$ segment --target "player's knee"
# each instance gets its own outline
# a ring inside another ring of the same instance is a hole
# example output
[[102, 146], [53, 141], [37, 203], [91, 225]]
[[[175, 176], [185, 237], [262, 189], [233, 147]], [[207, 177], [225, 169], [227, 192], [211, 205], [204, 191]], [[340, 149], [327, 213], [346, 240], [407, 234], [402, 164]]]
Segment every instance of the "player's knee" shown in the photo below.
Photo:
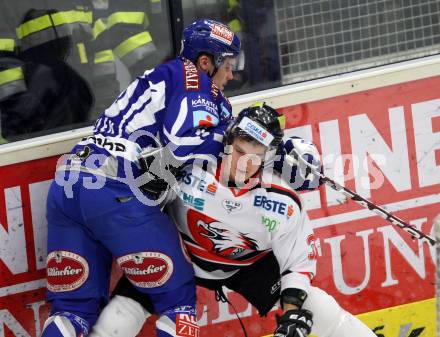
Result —
[[138, 290], [133, 285], [126, 277], [122, 277], [118, 282], [114, 290], [113, 291], [113, 295], [127, 298], [131, 299], [139, 303], [147, 312], [151, 313], [155, 313], [155, 310], [149, 295]]
[[346, 311], [337, 303], [335, 299], [324, 291], [316, 287], [312, 287], [308, 297], [304, 303], [303, 308], [310, 310], [313, 314], [313, 321], [312, 334], [321, 337], [350, 337], [354, 336], [359, 337], [375, 337], [375, 334], [364, 324], [358, 319]]
[[196, 301], [196, 293], [195, 280], [191, 280], [172, 290], [162, 293], [155, 293], [149, 294], [149, 297], [154, 306], [155, 312], [159, 315], [175, 308], [182, 307], [195, 307]]
[[199, 327], [197, 322], [197, 318], [196, 311], [194, 306], [181, 306], [167, 311], [162, 314], [156, 322], [157, 333], [157, 337], [164, 337], [187, 336], [199, 336]]
[[340, 320], [342, 320], [345, 312], [339, 305], [334, 298], [321, 289], [314, 287], [312, 287], [306, 300], [304, 303], [303, 308], [309, 310], [313, 313], [313, 326], [312, 333], [313, 333], [319, 336], [331, 336], [333, 331], [336, 329], [339, 324]]
[[130, 298], [118, 295], [118, 296], [113, 297], [101, 313], [89, 336], [92, 337], [134, 337], [138, 335], [147, 318], [151, 315], [148, 311], [144, 309], [142, 305], [136, 301]]
[[45, 322], [42, 333], [42, 337], [74, 337], [87, 336], [89, 329], [89, 323], [84, 319], [78, 316], [68, 312], [57, 312], [49, 317]]

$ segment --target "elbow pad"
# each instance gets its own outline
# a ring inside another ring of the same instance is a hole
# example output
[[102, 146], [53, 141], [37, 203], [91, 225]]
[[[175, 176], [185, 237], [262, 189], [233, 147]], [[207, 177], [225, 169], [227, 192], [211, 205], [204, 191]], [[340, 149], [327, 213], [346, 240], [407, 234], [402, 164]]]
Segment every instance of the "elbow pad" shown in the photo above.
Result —
[[295, 305], [299, 308], [301, 308], [306, 299], [308, 295], [307, 294], [304, 290], [295, 288], [287, 288], [282, 291], [281, 296], [281, 304], [283, 308], [285, 303], [286, 304], [290, 304]]

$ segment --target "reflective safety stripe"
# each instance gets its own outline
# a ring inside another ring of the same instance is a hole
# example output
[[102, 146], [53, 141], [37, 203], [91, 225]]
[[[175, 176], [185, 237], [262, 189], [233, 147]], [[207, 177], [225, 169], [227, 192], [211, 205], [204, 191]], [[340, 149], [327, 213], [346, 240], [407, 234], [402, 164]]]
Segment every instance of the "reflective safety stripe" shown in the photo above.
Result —
[[106, 62], [102, 63], [94, 64], [93, 69], [93, 75], [96, 77], [104, 76], [109, 75], [115, 75], [116, 73], [116, 64], [113, 62]]
[[135, 49], [121, 58], [122, 62], [127, 66], [130, 67], [132, 66], [141, 60], [145, 59], [155, 51], [156, 51], [156, 48], [153, 42], [152, 42], [145, 45], [139, 47]]
[[[184, 10], [193, 10], [198, 7], [201, 8], [209, 6], [213, 6], [215, 5], [217, 7], [214, 7], [217, 11], [219, 8], [219, 1], [217, 0], [195, 0], [191, 1], [182, 1], [182, 6]], [[211, 10], [212, 8], [212, 7], [210, 8]]]
[[0, 39], [0, 51], [8, 51], [13, 52], [15, 47], [15, 43], [14, 39]]
[[115, 12], [109, 16], [107, 24], [108, 24], [108, 29], [117, 24], [130, 24], [145, 25], [146, 28], [149, 24], [147, 15], [143, 12]]
[[24, 80], [18, 80], [0, 85], [0, 101], [1, 101], [7, 98], [12, 95], [20, 93], [26, 91], [27, 88]]
[[26, 22], [22, 24], [16, 29], [16, 33], [18, 38], [21, 39], [31, 34], [36, 32], [47, 28], [52, 26], [52, 23], [50, 18], [49, 15], [44, 15], [44, 16], [33, 19]]
[[91, 24], [93, 21], [93, 14], [90, 10], [89, 12], [79, 11], [71, 10], [73, 11], [70, 11], [55, 13], [51, 15], [53, 19], [55, 26], [57, 26], [63, 24], [68, 24], [72, 23], [81, 22]]
[[79, 11], [71, 10], [73, 11], [67, 11], [50, 14], [45, 15], [28, 21], [20, 25], [16, 30], [17, 38], [22, 39], [29, 35], [43, 30], [48, 28], [52, 26], [57, 26], [65, 24], [78, 23], [85, 23], [92, 24], [93, 15], [91, 11], [87, 12]]
[[150, 0], [151, 12], [155, 14], [157, 14], [162, 12], [161, 1], [162, 0]]
[[114, 60], [113, 50], [109, 49], [108, 50], [104, 50], [99, 52], [96, 52], [94, 58], [94, 63], [97, 64], [107, 62], [113, 62]]
[[1, 71], [0, 72], [0, 85], [14, 81], [23, 79], [23, 73], [21, 67], [16, 67], [9, 69]]
[[148, 31], [144, 31], [129, 38], [124, 41], [116, 47], [114, 51], [116, 55], [120, 58], [124, 57], [124, 56], [143, 45], [145, 45], [152, 42], [152, 38]]
[[241, 24], [239, 20], [238, 19], [234, 19], [234, 20], [229, 21], [228, 25], [233, 32], [236, 33], [241, 32], [242, 30]]
[[[201, 6], [218, 5], [218, 0], [197, 0], [199, 1], [195, 1], [195, 5], [196, 6]], [[192, 2], [188, 2], [189, 4]], [[190, 6], [194, 6], [194, 5], [190, 5]], [[186, 2], [185, 0], [184, 3]]]
[[234, 8], [238, 5], [238, 0], [229, 0], [228, 3], [228, 8], [229, 6], [228, 10], [230, 10]]
[[116, 66], [114, 62], [114, 58], [113, 51], [109, 49], [110, 50], [105, 50], [98, 52], [95, 53], [94, 60], [94, 64], [93, 71], [94, 76], [102, 76], [116, 74]]
[[92, 30], [93, 34], [93, 38], [95, 39], [107, 28], [106, 24], [102, 19], [98, 19], [95, 23]]
[[26, 85], [23, 78], [24, 78], [22, 68], [20, 67], [15, 67], [6, 70], [0, 71], [0, 101], [14, 94], [22, 92], [26, 90]]
[[77, 22], [76, 24], [66, 25], [59, 26], [54, 29], [48, 29], [36, 32], [23, 38], [20, 42], [21, 42], [20, 47], [23, 50], [36, 46], [40, 45], [47, 42], [67, 36], [71, 35], [73, 30], [72, 25], [79, 25]]
[[78, 52], [80, 60], [81, 63], [84, 64], [88, 63], [88, 60], [86, 51], [84, 43], [77, 43]]

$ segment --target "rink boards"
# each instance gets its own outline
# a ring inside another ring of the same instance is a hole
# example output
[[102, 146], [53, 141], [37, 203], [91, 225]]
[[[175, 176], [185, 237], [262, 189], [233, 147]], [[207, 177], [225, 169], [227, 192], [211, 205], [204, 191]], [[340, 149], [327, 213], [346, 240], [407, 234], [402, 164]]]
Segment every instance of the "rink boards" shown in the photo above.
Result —
[[[313, 140], [322, 151], [325, 173], [427, 233], [431, 232], [433, 219], [440, 210], [440, 59], [434, 57], [423, 61], [342, 76], [232, 98], [235, 112], [254, 101], [263, 100], [284, 112], [287, 117], [287, 132]], [[343, 307], [361, 318], [381, 337], [431, 337], [435, 335], [435, 260], [434, 249], [411, 239], [407, 234], [327, 188], [323, 187], [318, 191], [304, 193], [303, 198], [320, 244], [317, 276], [314, 283], [334, 296]], [[46, 239], [45, 200], [59, 154], [67, 151], [76, 140], [91, 130], [84, 129], [80, 131], [45, 137], [29, 142], [14, 143], [0, 148], [0, 325], [0, 336], [38, 336], [49, 307], [44, 302]], [[227, 304], [215, 302], [212, 292], [199, 288], [198, 316], [202, 336], [242, 336], [239, 323]], [[260, 320], [253, 308], [235, 293], [227, 293], [247, 328], [249, 336], [263, 336], [272, 333], [274, 312]], [[149, 336], [153, 325], [151, 320], [145, 327], [141, 336]]]

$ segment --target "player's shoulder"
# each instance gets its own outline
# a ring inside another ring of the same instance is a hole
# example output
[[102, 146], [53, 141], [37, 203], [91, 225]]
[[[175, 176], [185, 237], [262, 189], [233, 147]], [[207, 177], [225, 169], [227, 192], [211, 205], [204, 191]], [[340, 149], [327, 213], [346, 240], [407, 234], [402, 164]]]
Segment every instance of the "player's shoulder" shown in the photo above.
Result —
[[295, 204], [302, 210], [302, 202], [300, 196], [293, 190], [280, 185], [275, 184], [271, 183], [273, 184], [269, 184], [263, 185], [264, 189], [266, 190], [268, 195], [273, 199], [277, 199], [284, 202], [294, 203]]
[[183, 67], [183, 61], [177, 58], [172, 60], [162, 63], [158, 65], [154, 68], [145, 72], [142, 77], [143, 77], [147, 80], [155, 82], [160, 81], [166, 81], [168, 85], [177, 85], [182, 82], [184, 74]]
[[274, 172], [274, 173], [267, 175], [263, 175], [263, 179], [261, 185], [261, 186], [271, 198], [278, 199], [281, 201], [286, 202], [293, 203], [298, 206], [301, 211], [302, 209], [302, 202], [301, 198], [285, 181], [280, 174]]
[[211, 92], [213, 96], [219, 107], [219, 109], [220, 115], [223, 120], [228, 121], [232, 118], [232, 106], [229, 100], [219, 88], [213, 83], [212, 82]]
[[186, 59], [179, 57], [160, 65], [155, 68], [155, 73], [160, 73], [163, 77], [168, 79], [173, 88], [173, 95], [186, 97], [187, 96], [202, 95], [211, 99], [213, 95], [211, 89], [212, 81], [206, 73], [198, 69], [194, 63]]

